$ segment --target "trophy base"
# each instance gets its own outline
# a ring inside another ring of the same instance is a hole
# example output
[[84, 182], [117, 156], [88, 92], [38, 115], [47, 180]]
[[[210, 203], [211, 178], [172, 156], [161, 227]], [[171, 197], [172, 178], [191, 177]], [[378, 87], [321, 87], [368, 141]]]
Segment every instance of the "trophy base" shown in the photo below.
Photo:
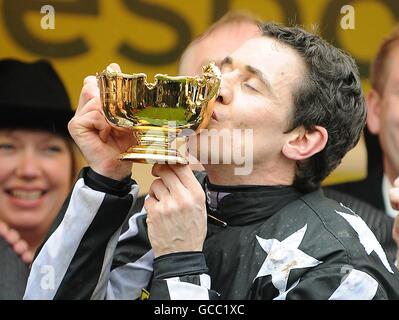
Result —
[[162, 164], [188, 164], [188, 161], [185, 157], [181, 156], [177, 150], [157, 148], [141, 146], [137, 146], [129, 148], [125, 153], [120, 154], [119, 159], [122, 160], [132, 161], [138, 163], [153, 164], [157, 163]]

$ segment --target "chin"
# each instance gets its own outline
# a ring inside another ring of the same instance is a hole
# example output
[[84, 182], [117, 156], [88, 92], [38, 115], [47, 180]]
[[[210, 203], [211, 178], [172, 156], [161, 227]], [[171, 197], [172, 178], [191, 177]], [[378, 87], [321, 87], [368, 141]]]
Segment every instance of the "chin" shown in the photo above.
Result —
[[21, 230], [28, 231], [33, 230], [37, 228], [41, 227], [44, 222], [42, 218], [37, 217], [37, 215], [27, 214], [25, 214], [25, 215], [13, 220], [9, 222], [9, 226], [17, 230], [23, 231]]

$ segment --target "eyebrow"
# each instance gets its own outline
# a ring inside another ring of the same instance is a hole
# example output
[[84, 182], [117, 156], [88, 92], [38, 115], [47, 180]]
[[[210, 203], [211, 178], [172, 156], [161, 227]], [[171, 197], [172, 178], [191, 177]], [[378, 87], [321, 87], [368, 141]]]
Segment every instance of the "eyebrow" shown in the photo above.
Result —
[[[51, 142], [53, 143], [60, 142], [64, 142], [65, 144], [65, 140], [61, 137], [50, 133], [50, 134], [43, 137], [39, 138], [38, 142], [41, 143], [47, 143]], [[3, 130], [4, 134], [7, 138], [18, 140], [24, 140], [24, 137], [19, 136], [18, 131], [21, 130], [17, 128], [13, 129], [15, 128], [8, 130]], [[34, 130], [25, 129], [21, 129], [24, 131], [36, 131], [33, 129]], [[0, 132], [2, 131], [1, 129]]]
[[226, 57], [221, 61], [220, 66], [226, 65], [224, 64], [231, 65], [232, 63], [232, 58], [228, 56]]
[[[270, 82], [265, 78], [262, 72], [258, 69], [252, 66], [248, 65], [246, 65], [245, 68], [246, 71], [256, 77], [268, 90], [268, 91], [273, 92]], [[221, 63], [220, 66], [221, 67], [224, 65], [233, 65], [233, 59], [230, 57], [228, 56], [224, 58]]]

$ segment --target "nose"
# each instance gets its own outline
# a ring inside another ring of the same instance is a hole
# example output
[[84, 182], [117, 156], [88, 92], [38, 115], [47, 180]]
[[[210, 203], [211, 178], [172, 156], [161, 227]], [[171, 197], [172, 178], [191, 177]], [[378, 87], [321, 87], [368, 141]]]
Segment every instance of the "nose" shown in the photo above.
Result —
[[224, 73], [222, 76], [219, 94], [216, 101], [222, 104], [226, 105], [230, 104], [233, 98], [232, 81], [232, 73]]
[[33, 150], [27, 149], [26, 149], [22, 151], [18, 160], [16, 171], [16, 175], [20, 178], [28, 180], [30, 180], [34, 179], [39, 176], [41, 171], [40, 166], [40, 160]]

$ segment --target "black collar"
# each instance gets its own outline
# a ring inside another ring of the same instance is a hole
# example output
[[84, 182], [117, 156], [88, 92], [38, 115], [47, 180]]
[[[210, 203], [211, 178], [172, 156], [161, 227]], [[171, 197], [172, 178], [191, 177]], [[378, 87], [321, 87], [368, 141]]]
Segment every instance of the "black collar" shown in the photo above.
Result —
[[204, 185], [207, 201], [207, 210], [210, 217], [209, 221], [223, 226], [228, 225], [236, 226], [249, 224], [266, 219], [291, 202], [297, 199], [303, 195], [291, 186], [264, 186], [252, 185], [226, 186], [214, 185], [209, 182], [208, 177], [205, 177]]

